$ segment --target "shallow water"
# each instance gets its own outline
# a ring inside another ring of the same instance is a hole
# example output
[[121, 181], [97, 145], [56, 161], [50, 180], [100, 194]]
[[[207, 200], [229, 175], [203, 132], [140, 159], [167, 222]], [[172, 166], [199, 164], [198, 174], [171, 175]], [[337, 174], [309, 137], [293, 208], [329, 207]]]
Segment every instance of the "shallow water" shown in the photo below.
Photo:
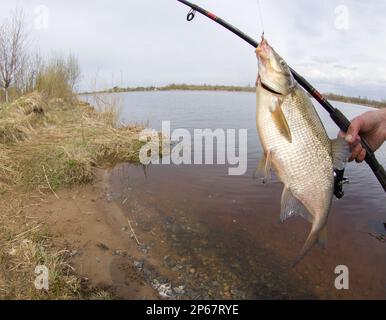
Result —
[[[326, 250], [315, 248], [294, 271], [287, 267], [300, 250], [309, 231], [309, 225], [300, 219], [292, 219], [284, 224], [279, 223], [279, 210], [282, 185], [275, 179], [266, 186], [251, 177], [262, 154], [255, 126], [255, 95], [251, 93], [209, 92], [180, 92], [152, 92], [119, 94], [124, 103], [122, 118], [124, 122], [147, 123], [149, 127], [160, 130], [162, 120], [170, 120], [173, 128], [185, 128], [191, 131], [197, 128], [248, 128], [248, 169], [246, 175], [229, 177], [226, 165], [152, 165], [145, 176], [142, 168], [125, 164], [117, 167], [111, 174], [111, 181], [118, 198], [125, 198], [128, 194], [142, 203], [157, 209], [157, 219], [171, 217], [180, 224], [199, 226], [195, 233], [179, 232], [174, 232], [180, 239], [177, 248], [181, 255], [191, 256], [198, 268], [202, 267], [202, 261], [209, 257], [221, 271], [226, 268], [229, 272], [228, 280], [246, 293], [241, 297], [253, 298], [386, 298], [386, 244], [368, 234], [385, 234], [386, 210], [385, 194], [367, 165], [350, 164], [345, 172], [351, 183], [345, 186], [345, 197], [341, 200], [334, 200], [328, 224], [328, 242]], [[335, 275], [334, 270], [337, 265], [346, 265], [350, 272], [350, 290], [336, 290], [334, 286]], [[349, 119], [369, 109], [365, 107], [334, 102]], [[337, 129], [324, 110], [316, 106], [330, 137], [336, 137]], [[378, 152], [378, 158], [386, 165], [386, 154], [384, 148]], [[216, 273], [215, 266], [207, 272]], [[195, 254], [199, 247], [200, 255]]]

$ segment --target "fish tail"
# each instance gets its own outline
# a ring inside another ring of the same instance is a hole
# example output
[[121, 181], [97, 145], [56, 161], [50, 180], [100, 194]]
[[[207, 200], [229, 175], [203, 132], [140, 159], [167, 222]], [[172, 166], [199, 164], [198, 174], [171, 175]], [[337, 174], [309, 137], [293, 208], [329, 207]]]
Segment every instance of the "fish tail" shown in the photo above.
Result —
[[323, 230], [325, 230], [323, 227], [322, 231], [321, 233], [320, 229], [312, 228], [312, 229], [300, 253], [292, 263], [292, 267], [295, 267], [305, 256], [312, 248], [315, 244], [319, 242], [319, 243], [324, 244], [325, 242], [325, 233]]

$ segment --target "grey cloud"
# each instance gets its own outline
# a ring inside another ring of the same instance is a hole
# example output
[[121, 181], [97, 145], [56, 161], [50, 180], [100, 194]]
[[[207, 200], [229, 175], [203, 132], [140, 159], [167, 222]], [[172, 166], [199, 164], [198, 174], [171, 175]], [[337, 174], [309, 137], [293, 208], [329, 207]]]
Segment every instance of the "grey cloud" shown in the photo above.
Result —
[[[0, 20], [13, 8], [22, 6], [32, 22], [34, 18], [34, 8], [39, 4], [47, 5], [50, 13], [50, 25], [47, 31], [34, 31], [33, 36], [42, 53], [48, 54], [53, 51], [72, 52], [78, 55], [84, 73], [82, 89], [90, 89], [98, 76], [97, 86], [102, 87], [117, 85], [158, 85], [174, 82], [246, 85], [255, 81], [257, 69], [256, 59], [253, 50], [250, 46], [199, 14], [192, 23], [185, 22], [188, 8], [173, 0], [95, 0], [71, 1], [48, 0], [1, 0]], [[268, 39], [291, 65], [304, 70], [306, 78], [312, 79], [313, 83], [322, 90], [380, 98], [385, 97], [384, 78], [386, 71], [386, 21], [383, 16], [386, 11], [386, 1], [367, 2], [356, 0], [346, 0], [338, 3], [346, 5], [349, 11], [350, 22], [348, 30], [337, 30], [334, 24], [336, 17], [335, 9], [338, 4], [335, 0], [316, 1], [302, 0], [260, 0], [262, 7], [262, 22], [259, 13], [256, 0], [193, 0], [198, 4], [211, 10], [257, 39], [261, 36], [263, 24]], [[340, 73], [327, 78], [323, 75], [311, 74], [312, 69], [323, 71], [326, 67]], [[362, 81], [371, 75], [366, 86]]]

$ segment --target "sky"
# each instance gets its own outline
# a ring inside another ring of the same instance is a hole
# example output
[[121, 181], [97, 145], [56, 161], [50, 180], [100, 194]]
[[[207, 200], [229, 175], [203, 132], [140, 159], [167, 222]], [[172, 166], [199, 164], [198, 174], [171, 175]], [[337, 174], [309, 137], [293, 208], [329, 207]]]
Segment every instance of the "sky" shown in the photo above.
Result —
[[[198, 13], [191, 23], [186, 22], [186, 15], [189, 9], [175, 0], [71, 0], [67, 1], [51, 0], [0, 0], [0, 22], [15, 8], [23, 9], [29, 25], [33, 48], [44, 56], [73, 53], [78, 59], [82, 70], [82, 80], [79, 89], [83, 91], [118, 86], [124, 87], [133, 86], [165, 85], [171, 83], [244, 85], [254, 85], [257, 73], [257, 64], [253, 47]], [[269, 42], [291, 66], [321, 91], [386, 100], [386, 0], [371, 1], [349, 0], [290, 0], [192, 0], [197, 4], [217, 14], [257, 40], [261, 37], [263, 30]]]

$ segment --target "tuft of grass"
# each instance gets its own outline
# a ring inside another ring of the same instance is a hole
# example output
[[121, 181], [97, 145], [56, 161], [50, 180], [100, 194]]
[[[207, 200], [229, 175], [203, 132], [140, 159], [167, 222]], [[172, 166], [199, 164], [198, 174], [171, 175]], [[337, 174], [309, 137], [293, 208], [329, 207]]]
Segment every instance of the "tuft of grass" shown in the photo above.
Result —
[[[127, 126], [119, 125], [118, 109], [116, 102], [111, 102], [102, 108], [101, 101], [98, 107], [102, 111], [98, 112], [85, 102], [67, 103], [57, 99], [49, 102], [40, 122], [34, 122], [34, 126], [28, 133], [28, 139], [13, 139], [14, 144], [10, 149], [10, 155], [13, 160], [10, 169], [19, 173], [18, 183], [27, 189], [43, 190], [49, 188], [57, 189], [61, 187], [93, 182], [93, 167], [107, 168], [122, 162], [139, 163], [139, 151], [143, 143], [138, 141], [138, 136], [142, 128], [137, 126]], [[13, 121], [6, 118], [5, 122]]]
[[14, 103], [3, 105], [0, 109], [0, 143], [5, 144], [13, 144], [28, 138], [35, 127], [41, 124], [46, 107], [41, 95], [36, 92], [34, 92], [18, 99]]
[[77, 60], [71, 55], [66, 59], [60, 56], [54, 57], [48, 60], [37, 75], [35, 89], [36, 90], [41, 93], [47, 98], [52, 98], [71, 99], [73, 96], [74, 89], [78, 80], [79, 80], [80, 72], [79, 66]]

